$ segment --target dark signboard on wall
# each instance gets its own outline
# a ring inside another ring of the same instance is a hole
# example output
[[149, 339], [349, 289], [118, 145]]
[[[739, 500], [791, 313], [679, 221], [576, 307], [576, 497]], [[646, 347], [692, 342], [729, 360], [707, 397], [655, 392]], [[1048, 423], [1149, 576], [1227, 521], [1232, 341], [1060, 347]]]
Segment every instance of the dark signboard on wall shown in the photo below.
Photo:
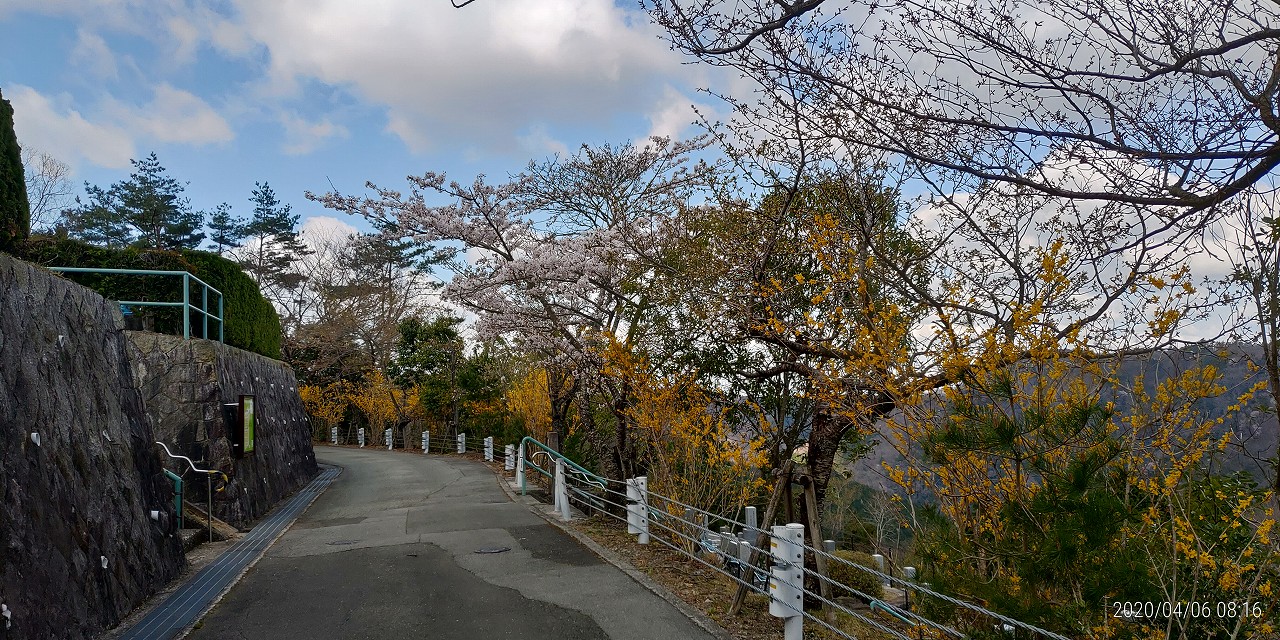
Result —
[[253, 454], [255, 448], [256, 410], [255, 396], [251, 395], [241, 395], [238, 403], [225, 406], [232, 411], [227, 411], [227, 433], [231, 444], [233, 455], [241, 457]]

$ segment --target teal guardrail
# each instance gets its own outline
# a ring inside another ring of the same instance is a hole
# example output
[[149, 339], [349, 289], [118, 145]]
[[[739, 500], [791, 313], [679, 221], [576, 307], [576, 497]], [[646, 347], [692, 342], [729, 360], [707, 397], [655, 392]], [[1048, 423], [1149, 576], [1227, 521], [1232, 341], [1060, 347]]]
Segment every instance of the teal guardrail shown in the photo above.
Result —
[[184, 486], [183, 479], [178, 475], [167, 469], [163, 469], [165, 474], [174, 484], [174, 488], [175, 494], [174, 499], [175, 509], [179, 523], [179, 529], [185, 526], [183, 514], [183, 500]]
[[[590, 482], [604, 489], [607, 485], [608, 479], [591, 472], [569, 458], [531, 437], [525, 436], [518, 445], [518, 454], [526, 467], [531, 467], [548, 478], [554, 478], [554, 470], [543, 469], [537, 465], [532, 454], [526, 455], [527, 450], [526, 444], [533, 444], [540, 450], [533, 453], [544, 453], [552, 460], [561, 460], [570, 468]], [[526, 495], [527, 474], [521, 474], [521, 494]]]
[[[191, 317], [193, 312], [201, 314], [201, 337], [209, 338], [209, 325], [211, 319], [217, 324], [218, 342], [224, 342], [223, 294], [219, 291], [188, 272], [180, 271], [69, 267], [45, 267], [49, 270], [60, 273], [78, 273], [181, 277], [183, 281], [182, 294], [182, 301], [117, 301], [123, 312], [128, 314], [131, 307], [181, 307], [183, 311], [183, 337], [190, 340], [192, 331]], [[193, 302], [191, 293], [193, 283], [201, 287], [198, 306]], [[216, 297], [216, 315], [210, 307], [210, 294]]]

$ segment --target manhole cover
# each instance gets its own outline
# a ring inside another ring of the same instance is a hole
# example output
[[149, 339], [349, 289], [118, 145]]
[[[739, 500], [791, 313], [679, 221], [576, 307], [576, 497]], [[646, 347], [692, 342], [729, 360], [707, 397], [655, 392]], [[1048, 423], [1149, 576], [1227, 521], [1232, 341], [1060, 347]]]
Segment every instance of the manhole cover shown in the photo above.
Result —
[[343, 545], [350, 545], [355, 544], [358, 540], [340, 540], [328, 543], [328, 544], [332, 546]]
[[474, 553], [481, 554], [493, 554], [505, 552], [512, 550], [508, 547], [489, 547], [487, 548], [482, 548], [475, 551]]

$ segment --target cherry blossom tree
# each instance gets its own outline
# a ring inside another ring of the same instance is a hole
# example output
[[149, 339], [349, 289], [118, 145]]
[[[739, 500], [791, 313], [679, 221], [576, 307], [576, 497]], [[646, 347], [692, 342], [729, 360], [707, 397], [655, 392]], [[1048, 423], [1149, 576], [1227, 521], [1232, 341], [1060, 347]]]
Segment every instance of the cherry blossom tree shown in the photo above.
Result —
[[[481, 339], [506, 337], [526, 351], [540, 355], [552, 370], [571, 371], [575, 383], [550, 387], [580, 395], [580, 414], [591, 417], [588, 401], [604, 398], [615, 420], [611, 429], [586, 425], [588, 436], [608, 475], [619, 478], [630, 463], [626, 413], [630, 392], [598, 376], [601, 349], [612, 341], [634, 347], [646, 339], [647, 315], [651, 309], [644, 284], [665, 266], [659, 239], [663, 230], [681, 210], [707, 197], [716, 182], [717, 167], [695, 159], [709, 144], [704, 138], [681, 142], [653, 137], [646, 144], [583, 146], [576, 154], [533, 163], [503, 184], [489, 184], [482, 175], [469, 184], [447, 180], [444, 174], [430, 173], [410, 178], [410, 193], [369, 185], [373, 195], [351, 196], [335, 193], [313, 197], [329, 208], [366, 217], [392, 234], [427, 242], [455, 244], [451, 277], [442, 296], [476, 316], [475, 329]], [[552, 397], [552, 406], [565, 406], [564, 397]], [[556, 429], [565, 429], [564, 414], [557, 417]]]
[[[973, 191], [992, 180], [1058, 197], [1165, 207], [1166, 224], [1266, 184], [1280, 161], [1280, 111], [1275, 99], [1280, 81], [1280, 11], [1275, 3], [1262, 0], [1213, 0], [1185, 3], [1154, 3], [1137, 0], [794, 0], [649, 0], [647, 6], [675, 48], [704, 63], [731, 68], [754, 82], [764, 103], [800, 97], [795, 115], [810, 138], [838, 140], [885, 152], [953, 191]], [[1095, 179], [1083, 180], [1062, 167], [1088, 168]], [[736, 108], [756, 99], [743, 94], [726, 96]]]

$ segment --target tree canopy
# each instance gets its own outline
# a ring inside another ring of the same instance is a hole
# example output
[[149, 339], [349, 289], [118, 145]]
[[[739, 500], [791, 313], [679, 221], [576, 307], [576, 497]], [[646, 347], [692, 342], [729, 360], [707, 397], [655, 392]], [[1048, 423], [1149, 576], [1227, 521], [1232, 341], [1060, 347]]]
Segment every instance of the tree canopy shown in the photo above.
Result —
[[154, 152], [140, 160], [131, 160], [134, 170], [128, 179], [113, 184], [108, 188], [86, 184], [87, 202], [77, 200], [78, 206], [66, 213], [70, 235], [95, 244], [118, 247], [129, 246], [169, 250], [197, 248], [204, 239], [202, 214], [192, 210], [188, 199], [183, 197], [184, 185], [169, 175]]

